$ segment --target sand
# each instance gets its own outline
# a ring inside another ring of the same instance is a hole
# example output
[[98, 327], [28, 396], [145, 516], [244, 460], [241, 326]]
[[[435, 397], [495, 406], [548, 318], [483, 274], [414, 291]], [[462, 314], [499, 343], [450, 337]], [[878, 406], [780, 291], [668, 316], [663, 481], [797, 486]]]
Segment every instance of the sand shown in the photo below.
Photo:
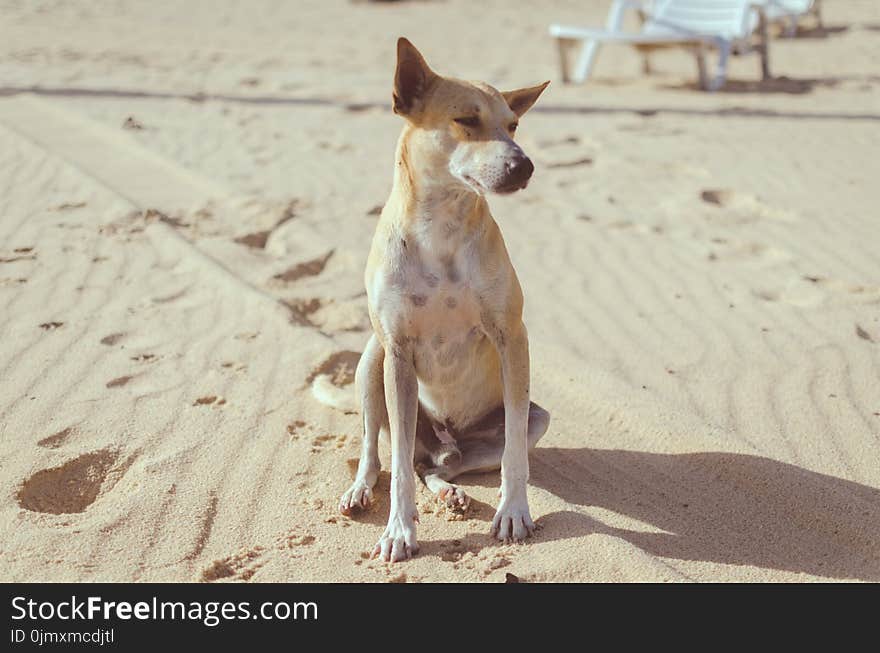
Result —
[[[655, 54], [656, 75], [643, 78], [638, 57], [625, 47], [604, 49], [590, 85], [562, 86], [548, 22], [604, 23], [606, 2], [474, 3], [452, 1], [381, 4], [342, 2], [211, 2], [181, 10], [175, 2], [4, 3], [0, 49], [0, 579], [7, 581], [422, 581], [502, 582], [508, 572], [526, 581], [880, 581], [880, 253], [877, 227], [880, 132], [880, 6], [869, 1], [825, 2], [826, 29], [772, 42], [773, 82], [760, 84], [757, 56], [735, 59], [728, 87], [716, 94], [696, 92], [693, 58], [676, 51]], [[359, 451], [360, 419], [315, 402], [308, 383], [321, 370], [344, 386], [370, 333], [361, 276], [376, 215], [388, 194], [399, 120], [388, 108], [396, 36], [408, 35], [438, 71], [509, 88], [554, 81], [521, 126], [519, 140], [537, 167], [527, 191], [490, 200], [524, 288], [532, 357], [532, 397], [553, 414], [550, 429], [531, 458], [530, 509], [541, 529], [527, 545], [501, 545], [488, 537], [499, 474], [464, 477], [475, 508], [463, 520], [442, 512], [422, 486], [419, 491], [421, 553], [411, 561], [393, 566], [367, 558], [388, 514], [388, 472], [381, 474], [375, 508], [353, 520], [335, 512]]]

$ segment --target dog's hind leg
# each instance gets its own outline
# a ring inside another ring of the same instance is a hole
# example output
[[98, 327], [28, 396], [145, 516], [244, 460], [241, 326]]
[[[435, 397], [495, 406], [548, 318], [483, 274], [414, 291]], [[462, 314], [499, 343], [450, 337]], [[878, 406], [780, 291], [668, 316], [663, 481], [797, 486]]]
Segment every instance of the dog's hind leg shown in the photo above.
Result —
[[[483, 420], [456, 442], [461, 455], [449, 464], [430, 468], [423, 472], [422, 477], [427, 487], [451, 508], [463, 511], [469, 506], [470, 499], [462, 489], [449, 482], [463, 473], [492, 471], [500, 467], [505, 445], [505, 429], [503, 408], [499, 408]], [[527, 438], [530, 451], [546, 432], [549, 425], [550, 415], [547, 411], [532, 401], [529, 406]]]
[[376, 482], [380, 468], [380, 462], [378, 454], [378, 442], [380, 430], [388, 430], [388, 418], [386, 406], [383, 375], [384, 349], [374, 334], [369, 341], [359, 361], [355, 378], [356, 392], [361, 407], [363, 427], [362, 449], [356, 476], [350, 488], [342, 495], [339, 506], [340, 511], [347, 515], [357, 508], [366, 509], [370, 504], [373, 496], [372, 489]]

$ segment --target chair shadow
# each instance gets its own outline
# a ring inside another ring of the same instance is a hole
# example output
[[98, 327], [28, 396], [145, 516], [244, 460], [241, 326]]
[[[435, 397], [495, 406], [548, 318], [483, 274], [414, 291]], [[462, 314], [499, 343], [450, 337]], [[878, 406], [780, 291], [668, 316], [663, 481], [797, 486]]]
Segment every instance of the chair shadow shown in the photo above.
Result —
[[825, 25], [821, 26], [805, 27], [798, 25], [794, 38], [799, 39], [825, 39], [830, 37], [848, 32], [852, 27], [848, 25]]
[[880, 493], [878, 489], [759, 456], [717, 452], [666, 454], [616, 450], [539, 448], [532, 453], [531, 482], [572, 504], [600, 507], [637, 520], [664, 532], [649, 532], [610, 527], [579, 512], [553, 513], [542, 517], [546, 537], [571, 537], [593, 531], [617, 536], [651, 554], [673, 559], [753, 566], [841, 579], [880, 580]]
[[[224, 94], [202, 93], [185, 93], [116, 89], [26, 86], [0, 87], [0, 98], [24, 94], [52, 97], [82, 97], [128, 99], [141, 99], [145, 98], [188, 101], [196, 103], [211, 102], [288, 106], [334, 107], [352, 113], [374, 110], [389, 111], [391, 105], [386, 101], [352, 102], [325, 97], [245, 96]], [[880, 113], [861, 113], [802, 111], [780, 111], [768, 108], [742, 107], [709, 108], [664, 106], [643, 107], [605, 106], [595, 104], [583, 105], [559, 105], [550, 103], [536, 106], [532, 111], [537, 114], [576, 115], [625, 115], [654, 116], [662, 114], [685, 116], [699, 116], [749, 118], [769, 118], [805, 120], [862, 121], [880, 122]], [[863, 82], [879, 81], [875, 76], [863, 78]], [[686, 86], [674, 87], [682, 90]]]
[[[802, 111], [784, 111], [763, 107], [745, 107], [739, 106], [708, 108], [703, 107], [657, 106], [635, 107], [600, 105], [571, 105], [547, 104], [534, 107], [531, 111], [537, 114], [580, 115], [636, 115], [647, 117], [662, 115], [669, 115], [689, 117], [744, 118], [764, 118], [819, 121], [819, 120], [880, 122], [880, 113], [861, 113]], [[681, 90], [684, 86], [671, 87]]]
[[[762, 80], [742, 80], [728, 79], [722, 88], [713, 92], [717, 94], [779, 94], [802, 95], [812, 92], [816, 88], [835, 88], [844, 80], [837, 78], [790, 78], [783, 75]], [[686, 82], [681, 84], [672, 84], [662, 85], [662, 89], [675, 90], [700, 91], [699, 85], [694, 82]]]

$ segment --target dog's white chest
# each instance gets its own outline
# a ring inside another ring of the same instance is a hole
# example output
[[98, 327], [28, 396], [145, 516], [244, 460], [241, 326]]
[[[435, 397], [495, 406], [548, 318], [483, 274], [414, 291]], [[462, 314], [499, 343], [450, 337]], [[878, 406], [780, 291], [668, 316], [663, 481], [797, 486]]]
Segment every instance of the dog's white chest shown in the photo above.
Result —
[[420, 381], [428, 385], [446, 385], [469, 373], [485, 341], [481, 320], [481, 304], [469, 277], [466, 263], [454, 257], [432, 258], [419, 260], [411, 266], [406, 285], [405, 307], [406, 321], [413, 335], [415, 368]]

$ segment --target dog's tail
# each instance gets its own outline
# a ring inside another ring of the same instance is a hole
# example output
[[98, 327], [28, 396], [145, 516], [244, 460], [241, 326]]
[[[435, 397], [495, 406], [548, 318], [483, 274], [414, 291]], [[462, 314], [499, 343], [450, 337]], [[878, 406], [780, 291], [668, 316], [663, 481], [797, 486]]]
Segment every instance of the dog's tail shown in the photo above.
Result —
[[341, 387], [333, 383], [332, 376], [326, 374], [322, 374], [315, 377], [312, 384], [312, 394], [321, 403], [346, 413], [356, 413], [358, 409], [354, 391], [350, 385]]

